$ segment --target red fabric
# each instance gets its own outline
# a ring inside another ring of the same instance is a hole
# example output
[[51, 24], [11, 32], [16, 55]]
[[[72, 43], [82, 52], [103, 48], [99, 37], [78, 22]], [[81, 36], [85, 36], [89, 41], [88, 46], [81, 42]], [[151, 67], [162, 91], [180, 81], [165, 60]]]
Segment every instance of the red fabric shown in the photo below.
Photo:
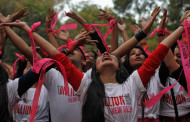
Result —
[[84, 74], [82, 73], [72, 64], [70, 59], [68, 59], [66, 55], [62, 53], [60, 53], [52, 57], [52, 59], [59, 61], [65, 68], [66, 73], [68, 82], [69, 82], [74, 89], [76, 91], [77, 91], [80, 85]]
[[93, 28], [88, 24], [86, 24], [82, 27], [84, 27], [86, 31], [93, 30]]
[[169, 48], [162, 44], [159, 44], [158, 46], [150, 55], [145, 61], [143, 65], [137, 70], [144, 86], [145, 88], [146, 86], [150, 80], [151, 77], [155, 74], [155, 70], [159, 67], [160, 63], [164, 60], [164, 58], [167, 53], [169, 49]]

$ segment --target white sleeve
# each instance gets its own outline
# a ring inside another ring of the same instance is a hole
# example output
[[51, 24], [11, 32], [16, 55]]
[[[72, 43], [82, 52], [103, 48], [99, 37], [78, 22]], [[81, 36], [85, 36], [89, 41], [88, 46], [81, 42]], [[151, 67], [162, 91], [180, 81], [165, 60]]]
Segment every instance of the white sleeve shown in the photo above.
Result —
[[130, 89], [131, 92], [135, 94], [139, 97], [142, 92], [146, 91], [146, 89], [142, 83], [141, 79], [136, 69], [128, 78], [124, 83], [125, 89], [125, 90]]
[[91, 82], [92, 81], [91, 76], [92, 69], [88, 70], [86, 73], [85, 72], [83, 77], [81, 83], [77, 91], [77, 93], [79, 96], [84, 97], [84, 96], [86, 93]]
[[44, 83], [44, 86], [48, 89], [50, 89], [51, 85], [52, 87], [52, 83], [54, 83], [58, 77], [61, 77], [59, 76], [60, 74], [62, 78], [63, 77], [59, 71], [53, 68], [51, 69], [47, 72], [46, 73], [45, 79], [43, 85]]
[[18, 90], [18, 84], [19, 78], [18, 78], [14, 80], [10, 80], [9, 78], [9, 82], [7, 84], [7, 89], [8, 99], [9, 105], [9, 109], [11, 112], [13, 108], [16, 103], [19, 102], [20, 98], [18, 94], [17, 88]]

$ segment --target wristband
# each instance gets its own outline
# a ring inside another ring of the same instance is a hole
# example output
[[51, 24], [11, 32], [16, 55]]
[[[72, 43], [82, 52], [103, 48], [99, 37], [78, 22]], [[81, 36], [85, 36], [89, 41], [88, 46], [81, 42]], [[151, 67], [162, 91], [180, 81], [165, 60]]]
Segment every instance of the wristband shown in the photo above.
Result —
[[139, 31], [139, 33], [138, 31], [135, 35], [135, 37], [137, 40], [139, 42], [147, 36], [147, 34], [145, 34], [142, 30], [141, 28]]
[[88, 24], [86, 24], [82, 27], [84, 27], [86, 31], [93, 30], [91, 26]]

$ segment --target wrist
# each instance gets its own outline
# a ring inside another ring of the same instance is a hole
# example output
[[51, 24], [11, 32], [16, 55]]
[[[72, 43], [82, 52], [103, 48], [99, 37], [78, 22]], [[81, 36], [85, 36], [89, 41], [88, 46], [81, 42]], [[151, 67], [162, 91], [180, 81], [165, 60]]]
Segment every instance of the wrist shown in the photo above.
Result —
[[144, 30], [140, 29], [135, 35], [135, 37], [137, 40], [139, 42], [147, 36], [147, 34], [142, 31]]
[[27, 32], [27, 31], [31, 29], [28, 25], [25, 25], [21, 27], [23, 30]]

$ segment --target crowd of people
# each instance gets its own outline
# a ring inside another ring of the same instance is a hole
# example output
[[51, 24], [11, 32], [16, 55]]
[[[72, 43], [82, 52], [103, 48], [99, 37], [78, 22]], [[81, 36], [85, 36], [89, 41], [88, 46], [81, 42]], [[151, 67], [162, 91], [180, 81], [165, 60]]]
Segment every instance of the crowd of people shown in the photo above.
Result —
[[[182, 37], [185, 33], [190, 33], [188, 26], [190, 26], [190, 11], [186, 11], [180, 21], [178, 28], [170, 33], [166, 28], [169, 19], [167, 17], [167, 9], [162, 10], [163, 14], [159, 26], [155, 31], [157, 38], [160, 43], [154, 51], [150, 52], [146, 42], [146, 38], [157, 16], [161, 10], [160, 6], [155, 8], [147, 20], [142, 17], [142, 26], [141, 30], [137, 25], [131, 25], [131, 31], [135, 34], [130, 39], [127, 34], [126, 25], [123, 19], [118, 24], [118, 18], [105, 11], [100, 9], [100, 14], [96, 15], [110, 25], [105, 37], [103, 37], [96, 24], [90, 24], [83, 18], [74, 12], [69, 12], [65, 15], [75, 20], [84, 27], [78, 35], [72, 40], [69, 33], [65, 30], [62, 31], [54, 29], [57, 13], [53, 10], [49, 9], [47, 13], [46, 22], [46, 30], [48, 41], [41, 36], [35, 31], [41, 22], [35, 23], [30, 27], [26, 22], [19, 21], [19, 19], [28, 15], [26, 7], [13, 14], [5, 16], [0, 12], [0, 121], [3, 122], [50, 122], [123, 122], [190, 122], [190, 101], [188, 93], [188, 85], [186, 77], [186, 71], [183, 64], [182, 49], [181, 42], [187, 47], [189, 43], [188, 34], [185, 41]], [[3, 61], [3, 56], [7, 38], [9, 38], [12, 43], [22, 55], [19, 54], [18, 65], [12, 67]], [[18, 35], [11, 29], [14, 27], [19, 28], [27, 33], [31, 42], [31, 47]], [[97, 47], [98, 52], [91, 50], [85, 50], [85, 45], [93, 45]], [[123, 44], [118, 46], [118, 30], [121, 34], [123, 39]], [[105, 38], [111, 33], [111, 46], [106, 45]], [[57, 43], [57, 39], [63, 40], [66, 44], [62, 46]], [[187, 49], [185, 58], [189, 59], [189, 52]], [[160, 93], [165, 90], [164, 94], [158, 99]], [[35, 43], [39, 46], [35, 48]]]

